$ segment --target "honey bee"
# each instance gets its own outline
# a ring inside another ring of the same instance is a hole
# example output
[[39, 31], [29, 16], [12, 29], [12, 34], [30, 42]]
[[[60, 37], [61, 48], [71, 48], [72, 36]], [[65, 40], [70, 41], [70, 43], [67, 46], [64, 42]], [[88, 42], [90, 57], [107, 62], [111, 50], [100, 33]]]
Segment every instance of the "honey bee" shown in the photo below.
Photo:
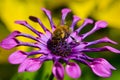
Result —
[[69, 35], [70, 34], [70, 30], [68, 26], [64, 25], [64, 27], [62, 24], [60, 27], [59, 25], [53, 33], [52, 39], [57, 40], [61, 40], [62, 38], [62, 40], [66, 39]]
[[[47, 44], [48, 49], [50, 49], [52, 53], [56, 54], [54, 55], [65, 56], [69, 54], [71, 50], [69, 45], [65, 40], [69, 37], [70, 33], [70, 30], [68, 26], [62, 25], [60, 27], [59, 25], [53, 33], [52, 36], [51, 40], [50, 38], [47, 43], [48, 45]], [[65, 48], [67, 49], [62, 49]]]

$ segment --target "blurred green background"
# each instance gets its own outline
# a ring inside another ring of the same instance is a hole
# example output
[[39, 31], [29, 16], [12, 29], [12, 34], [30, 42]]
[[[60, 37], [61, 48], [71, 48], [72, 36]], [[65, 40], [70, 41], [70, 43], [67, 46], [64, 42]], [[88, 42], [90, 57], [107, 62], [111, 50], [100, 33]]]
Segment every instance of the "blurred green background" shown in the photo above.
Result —
[[[34, 34], [25, 28], [15, 24], [14, 23], [15, 20], [27, 20], [30, 24], [36, 28], [41, 31], [41, 28], [36, 24], [27, 19], [31, 15], [39, 17], [46, 26], [50, 29], [48, 20], [41, 10], [41, 8], [45, 7], [46, 8], [52, 11], [52, 13], [53, 19], [56, 25], [58, 25], [60, 20], [61, 13], [60, 12], [62, 8], [70, 8], [72, 11], [72, 13], [68, 15], [67, 20], [69, 22], [66, 22], [70, 25], [72, 19], [72, 15], [74, 14], [80, 16], [83, 20], [86, 18], [92, 18], [94, 21], [99, 20], [103, 20], [107, 21], [109, 25], [108, 26], [106, 29], [103, 29], [86, 38], [86, 41], [89, 41], [101, 38], [105, 36], [107, 36], [113, 40], [119, 43], [119, 45], [103, 44], [96, 45], [93, 47], [99, 47], [105, 45], [110, 45], [118, 49], [120, 49], [120, 4], [120, 0], [70, 0], [72, 1], [68, 0], [0, 0], [0, 41], [6, 37], [9, 33], [15, 30], [19, 30], [22, 32]], [[45, 62], [39, 71], [35, 72], [31, 72], [19, 73], [17, 71], [18, 65], [13, 65], [8, 62], [8, 56], [18, 48], [15, 48], [11, 50], [8, 51], [1, 48], [0, 49], [0, 80], [48, 80], [50, 73], [51, 73], [52, 63], [51, 61]], [[119, 80], [120, 78], [120, 55], [108, 52], [99, 52], [95, 53], [85, 53], [92, 57], [102, 57], [107, 59], [111, 64], [117, 68], [117, 70], [112, 72], [112, 76], [109, 78], [101, 78], [93, 74], [93, 72], [86, 66], [80, 63], [79, 62], [82, 72], [82, 74], [80, 78], [75, 80]], [[83, 33], [90, 30], [93, 27], [91, 26], [92, 25], [88, 26], [81, 32]], [[26, 51], [28, 48], [23, 47], [19, 47], [19, 49]], [[74, 80], [65, 75], [65, 79], [63, 80]], [[80, 25], [82, 21], [79, 24], [78, 22], [78, 26]]]

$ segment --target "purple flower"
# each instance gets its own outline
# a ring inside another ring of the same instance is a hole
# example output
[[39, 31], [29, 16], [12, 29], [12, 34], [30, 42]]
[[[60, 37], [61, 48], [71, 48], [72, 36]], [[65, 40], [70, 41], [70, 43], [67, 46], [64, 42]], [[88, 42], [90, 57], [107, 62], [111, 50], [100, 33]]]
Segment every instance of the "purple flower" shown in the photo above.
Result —
[[[93, 29], [83, 34], [79, 34], [84, 27], [89, 24], [93, 24], [93, 20], [89, 19], [85, 19], [83, 23], [78, 29], [74, 29], [74, 28], [77, 23], [77, 22], [81, 20], [78, 16], [73, 16], [73, 20], [71, 25], [69, 28], [65, 23], [65, 19], [68, 13], [72, 11], [71, 10], [66, 8], [61, 10], [62, 14], [61, 24], [58, 26], [57, 26], [53, 23], [51, 13], [50, 11], [44, 8], [42, 9], [47, 16], [49, 20], [51, 27], [52, 30], [51, 31], [46, 28], [42, 23], [41, 20], [33, 16], [30, 16], [29, 19], [37, 23], [41, 26], [45, 33], [40, 32], [35, 29], [31, 26], [25, 21], [16, 21], [15, 23], [25, 26], [37, 35], [37, 37], [32, 36], [28, 34], [22, 33], [18, 31], [16, 31], [12, 32], [9, 36], [0, 43], [0, 45], [2, 48], [9, 49], [19, 46], [27, 46], [31, 47], [38, 48], [38, 50], [34, 50], [30, 52], [18, 51], [15, 52], [9, 56], [9, 62], [12, 64], [20, 64], [18, 71], [19, 72], [30, 71], [28, 72], [37, 71], [45, 61], [52, 60], [54, 63], [52, 71], [55, 77], [59, 80], [63, 80], [64, 76], [64, 72], [66, 71], [67, 74], [72, 78], [79, 78], [81, 75], [81, 70], [79, 66], [76, 62], [70, 62], [70, 60], [74, 60], [82, 63], [90, 67], [95, 74], [101, 77], [110, 77], [111, 75], [111, 70], [115, 70], [115, 68], [106, 60], [102, 58], [92, 58], [86, 55], [85, 52], [94, 52], [109, 51], [120, 54], [120, 51], [110, 46], [105, 46], [98, 48], [90, 48], [89, 46], [100, 43], [105, 43], [118, 44], [107, 37], [102, 38], [94, 41], [86, 42], [84, 40], [86, 37], [92, 34], [98, 30], [104, 28], [106, 28], [107, 24], [106, 22], [101, 20], [96, 22], [95, 23]], [[26, 42], [22, 42], [16, 38], [21, 36], [26, 37], [32, 39], [36, 41], [35, 43]], [[36, 57], [33, 56], [38, 54], [42, 54], [40, 55], [42, 56]], [[64, 71], [64, 65], [63, 67], [62, 63], [66, 63], [65, 69]]]

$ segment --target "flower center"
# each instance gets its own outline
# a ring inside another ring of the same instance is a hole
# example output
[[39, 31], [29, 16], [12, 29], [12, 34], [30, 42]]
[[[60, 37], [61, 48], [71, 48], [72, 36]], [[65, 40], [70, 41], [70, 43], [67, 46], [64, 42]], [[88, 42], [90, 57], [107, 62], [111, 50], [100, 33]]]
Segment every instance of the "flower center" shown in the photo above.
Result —
[[59, 56], [64, 56], [62, 57], [68, 56], [71, 52], [71, 48], [70, 44], [68, 44], [65, 40], [69, 35], [69, 30], [68, 32], [69, 28], [68, 30], [66, 26], [59, 26], [53, 33], [52, 38], [48, 40], [47, 45], [48, 48], [51, 52], [52, 53]]
[[51, 52], [52, 53], [59, 56], [64, 56], [62, 57], [68, 56], [71, 52], [71, 47], [70, 46], [66, 41], [62, 40], [57, 40], [51, 39], [53, 40], [48, 40], [48, 44], [47, 42], [48, 46], [47, 45], [48, 48]]

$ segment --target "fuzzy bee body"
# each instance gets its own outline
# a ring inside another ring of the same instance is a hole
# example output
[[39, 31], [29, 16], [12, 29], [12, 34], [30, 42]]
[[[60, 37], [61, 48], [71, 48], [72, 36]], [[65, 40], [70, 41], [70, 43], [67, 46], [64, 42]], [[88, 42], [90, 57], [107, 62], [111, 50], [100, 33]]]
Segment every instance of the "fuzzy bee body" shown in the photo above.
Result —
[[69, 30], [68, 26], [58, 26], [54, 32], [53, 33], [52, 40], [63, 40], [65, 39], [69, 36], [70, 32], [70, 28]]

